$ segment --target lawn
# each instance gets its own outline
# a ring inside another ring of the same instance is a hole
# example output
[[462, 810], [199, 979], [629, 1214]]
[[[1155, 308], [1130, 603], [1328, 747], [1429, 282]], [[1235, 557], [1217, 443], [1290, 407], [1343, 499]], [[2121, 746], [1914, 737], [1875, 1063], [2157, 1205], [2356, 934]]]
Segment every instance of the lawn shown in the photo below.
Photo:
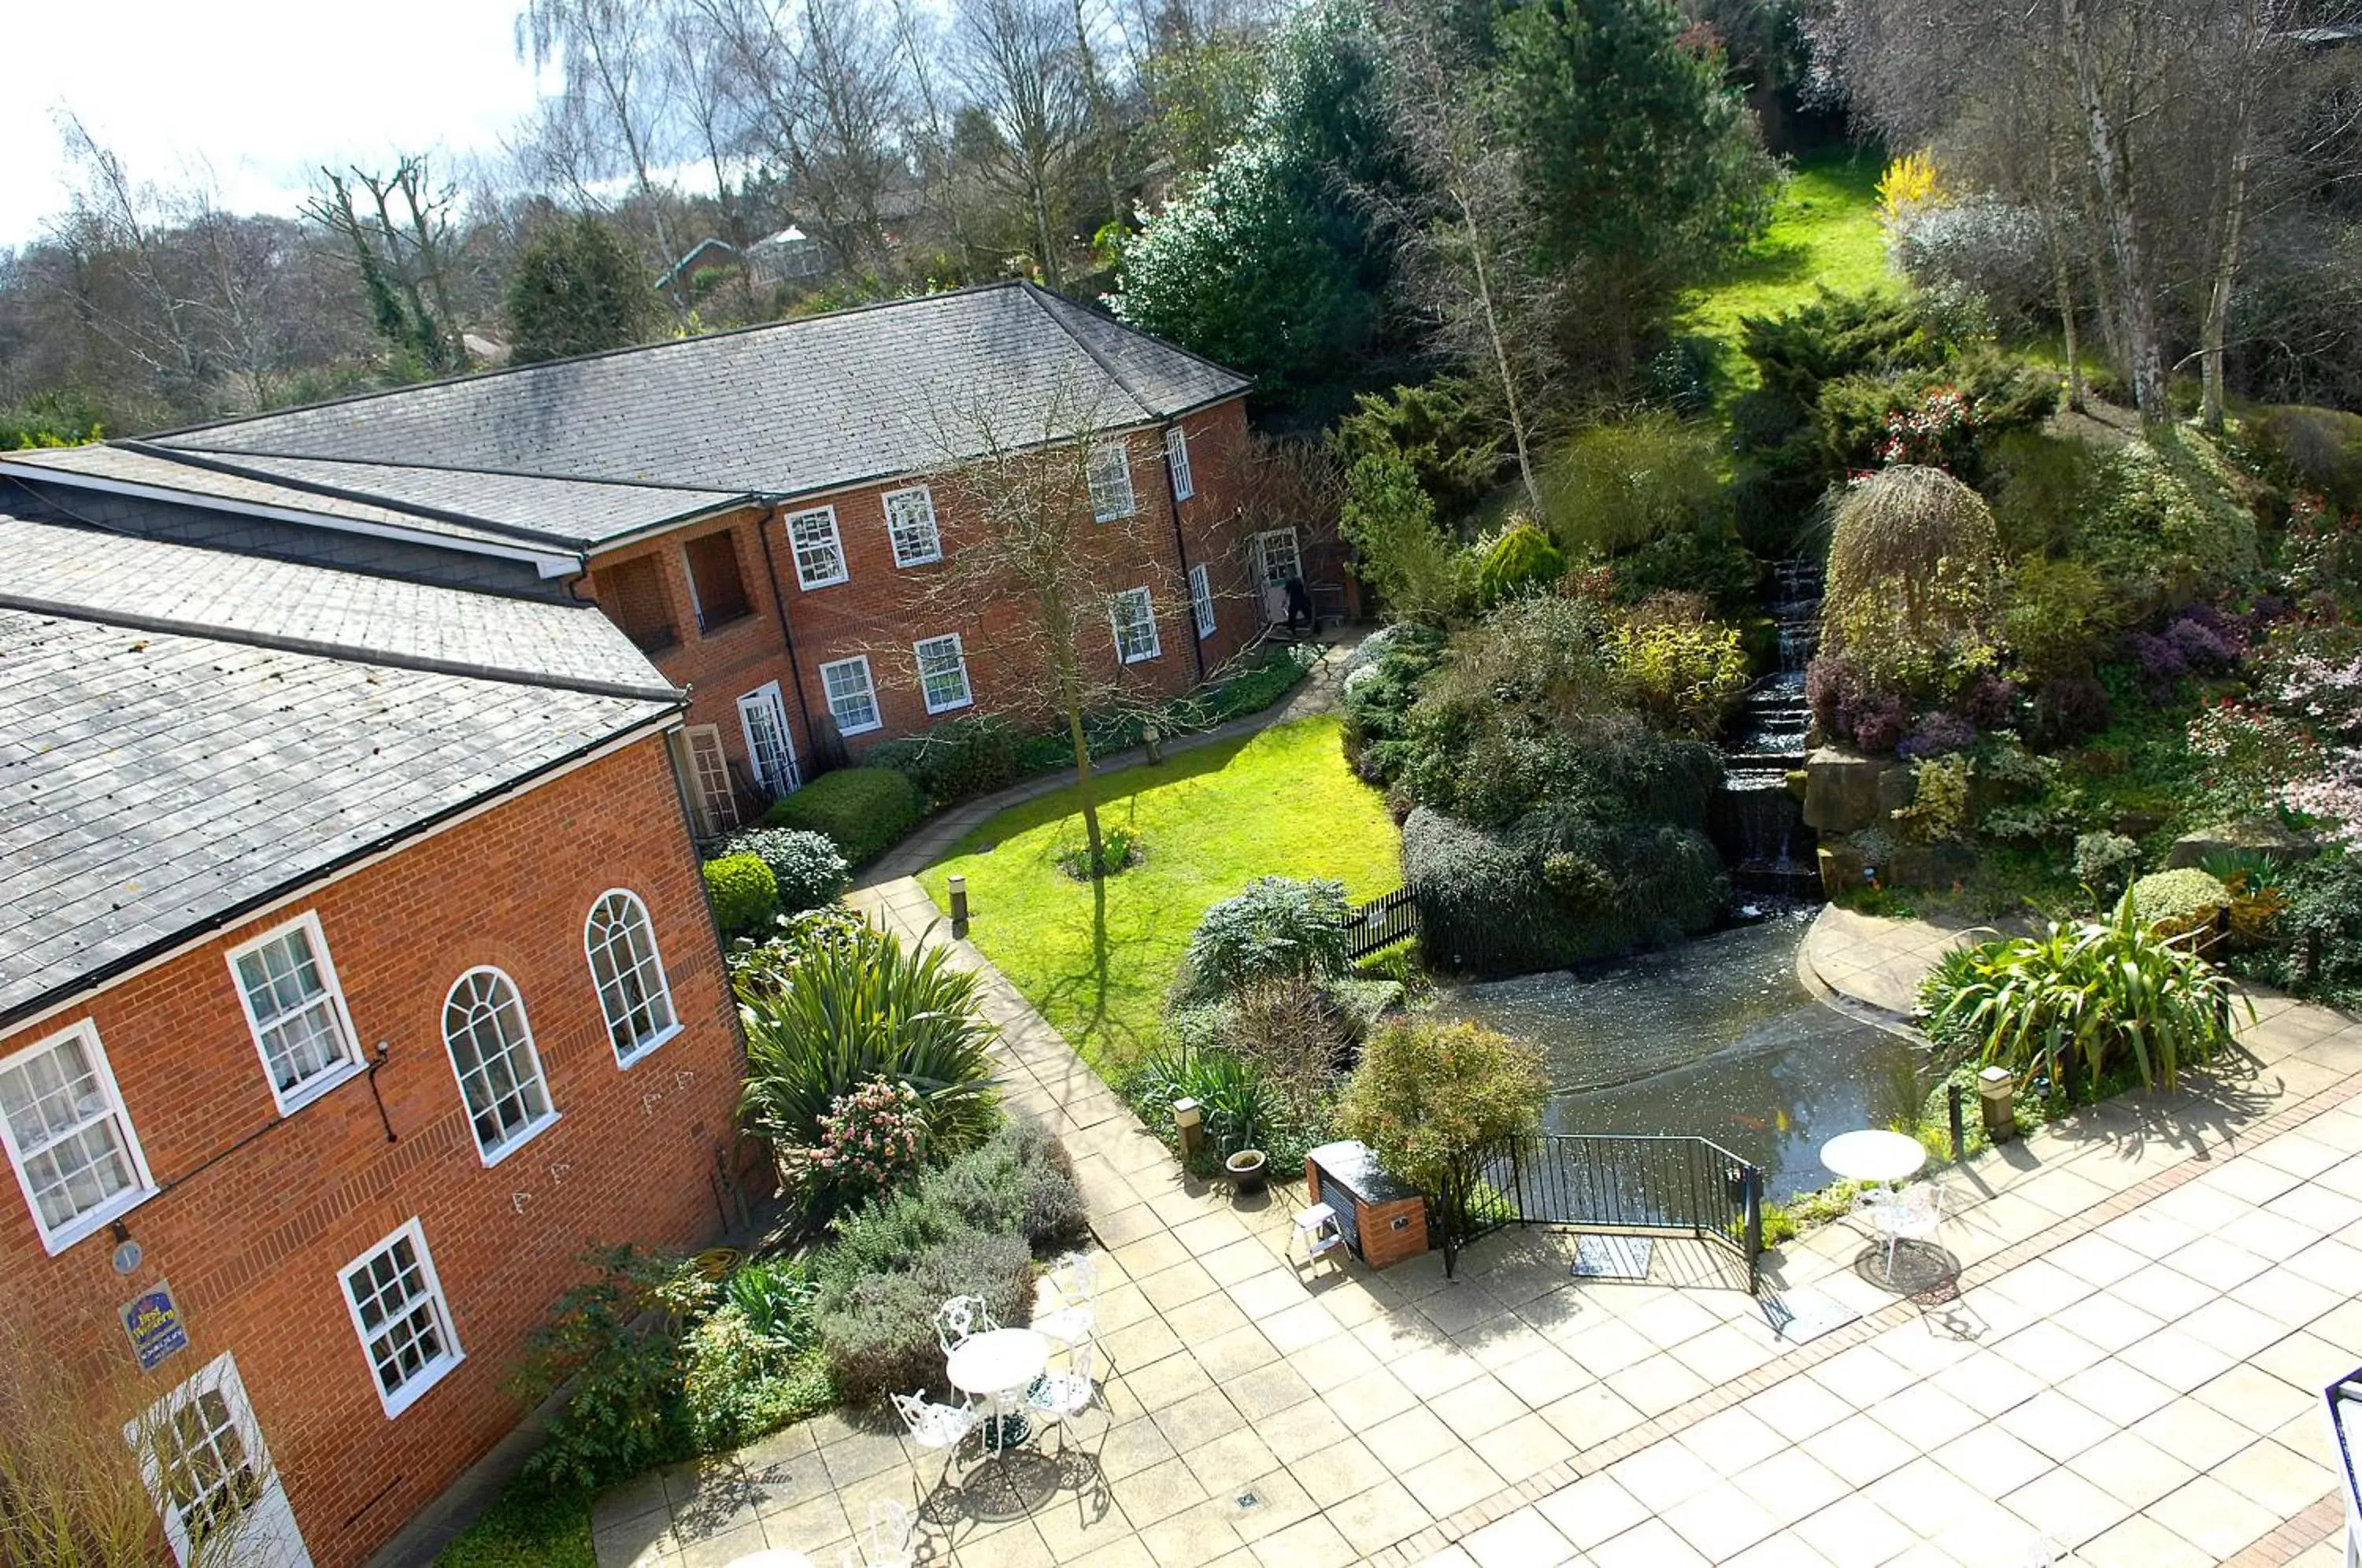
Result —
[[968, 878], [973, 941], [1095, 1066], [1110, 1071], [1157, 1040], [1162, 999], [1203, 911], [1260, 875], [1337, 878], [1358, 902], [1400, 885], [1399, 838], [1377, 790], [1356, 779], [1341, 756], [1339, 720], [1321, 715], [1101, 778], [1101, 825], [1131, 827], [1146, 834], [1147, 858], [1106, 881], [1104, 922], [1095, 917], [1093, 889], [1059, 869], [1058, 853], [1083, 843], [1081, 820], [1072, 787], [999, 814], [970, 834], [922, 878], [939, 906], [946, 905], [945, 878], [958, 873]]
[[1741, 317], [1780, 311], [1812, 299], [1818, 284], [1838, 292], [1860, 292], [1888, 281], [1884, 235], [1877, 219], [1875, 186], [1884, 168], [1882, 154], [1838, 147], [1802, 156], [1777, 203], [1768, 232], [1716, 282], [1693, 293], [1683, 317], [1683, 327], [1721, 339], [1734, 349], [1730, 369], [1742, 379], [1751, 378], [1753, 367], [1736, 355]]

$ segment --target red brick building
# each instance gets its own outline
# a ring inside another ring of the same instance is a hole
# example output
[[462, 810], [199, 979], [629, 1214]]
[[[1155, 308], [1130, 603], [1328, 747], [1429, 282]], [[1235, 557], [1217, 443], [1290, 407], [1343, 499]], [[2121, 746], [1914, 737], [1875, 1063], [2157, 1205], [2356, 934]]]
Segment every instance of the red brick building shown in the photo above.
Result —
[[1109, 686], [1142, 699], [1177, 694], [1218, 673], [1267, 630], [1269, 585], [1300, 576], [1327, 604], [1343, 592], [1331, 519], [1253, 528], [1241, 515], [1245, 381], [1030, 283], [1007, 282], [730, 333], [437, 382], [125, 443], [0, 459], [0, 471], [57, 505], [136, 498], [178, 507], [177, 538], [237, 531], [237, 547], [280, 553], [326, 552], [370, 569], [455, 574], [504, 592], [566, 594], [595, 601], [690, 699], [686, 735], [704, 830], [876, 743], [964, 712], [1032, 712], [1033, 670], [1010, 657], [1010, 605], [955, 602], [929, 591], [961, 548], [965, 524], [942, 476], [971, 455], [980, 424], [1017, 447], [1082, 433], [1093, 448], [1091, 499], [1098, 525], [1119, 531], [1136, 569], [1116, 572], [1106, 635], [1093, 652]]
[[176, 1555], [193, 1519], [233, 1518], [247, 1563], [359, 1563], [513, 1426], [521, 1409], [506, 1386], [527, 1340], [591, 1242], [694, 1248], [724, 1229], [742, 1054], [674, 765], [682, 697], [595, 611], [0, 515], [0, 1137], [14, 1179], [0, 1187], [0, 1317], [95, 1389], [154, 1414], [150, 1481]]

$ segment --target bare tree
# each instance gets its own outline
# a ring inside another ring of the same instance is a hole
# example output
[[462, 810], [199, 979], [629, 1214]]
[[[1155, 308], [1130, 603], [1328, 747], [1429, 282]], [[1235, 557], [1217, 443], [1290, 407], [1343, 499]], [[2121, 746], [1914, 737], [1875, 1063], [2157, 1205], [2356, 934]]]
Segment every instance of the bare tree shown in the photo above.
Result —
[[1388, 116], [1420, 181], [1419, 204], [1393, 212], [1407, 252], [1407, 280], [1417, 305], [1437, 322], [1446, 349], [1499, 392], [1525, 495], [1538, 513], [1544, 509], [1534, 468], [1532, 414], [1555, 368], [1549, 324], [1557, 287], [1530, 265], [1529, 208], [1487, 79], [1449, 31], [1451, 17], [1418, 0], [1392, 0], [1382, 12]]
[[1031, 228], [1042, 281], [1054, 290], [1064, 286], [1064, 252], [1070, 231], [1070, 199], [1075, 172], [1090, 139], [1091, 108], [1073, 12], [1060, 0], [955, 0], [954, 14], [954, 71], [990, 133], [975, 150], [987, 178], [1022, 206]]
[[557, 144], [593, 157], [595, 172], [627, 175], [650, 220], [663, 268], [668, 271], [681, 259], [666, 219], [672, 194], [657, 186], [653, 173], [670, 160], [671, 138], [660, 51], [666, 24], [657, 0], [527, 0], [515, 23], [517, 56], [536, 67], [556, 61], [563, 74], [563, 86], [543, 122]]
[[1070, 741], [1093, 882], [1098, 881], [1104, 852], [1086, 722], [1088, 715], [1142, 701], [1141, 688], [1126, 679], [1128, 647], [1182, 648], [1187, 632], [1188, 595], [1157, 546], [1142, 539], [1143, 518], [1120, 501], [1131, 481], [1111, 478], [1111, 449], [1131, 455], [1084, 393], [1070, 383], [1054, 389], [1038, 416], [1014, 416], [982, 400], [947, 412], [936, 438], [946, 468], [944, 560], [920, 591], [930, 603], [964, 620], [982, 606], [1008, 606], [1009, 619], [994, 623], [991, 646], [1000, 689], [1062, 725]]
[[451, 272], [458, 242], [455, 232], [456, 186], [436, 184], [425, 155], [401, 157], [391, 175], [356, 168], [342, 172], [323, 167], [322, 182], [304, 205], [304, 214], [337, 237], [350, 252], [374, 326], [399, 350], [414, 354], [431, 374], [466, 369], [469, 360], [451, 296]]

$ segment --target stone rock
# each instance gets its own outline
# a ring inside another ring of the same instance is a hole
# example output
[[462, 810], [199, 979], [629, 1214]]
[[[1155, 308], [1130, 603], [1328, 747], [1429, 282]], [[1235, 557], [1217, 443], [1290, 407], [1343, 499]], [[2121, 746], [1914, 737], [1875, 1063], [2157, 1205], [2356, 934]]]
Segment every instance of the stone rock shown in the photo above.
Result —
[[1868, 863], [1862, 852], [1851, 845], [1838, 842], [1824, 842], [1817, 849], [1816, 859], [1825, 896], [1833, 900], [1864, 886], [1864, 875]]
[[1915, 801], [1917, 788], [1915, 772], [1907, 765], [1897, 763], [1883, 767], [1877, 778], [1878, 802], [1882, 814], [1907, 808]]
[[1866, 756], [1845, 748], [1824, 747], [1808, 754], [1805, 772], [1808, 775], [1804, 814], [1806, 824], [1824, 834], [1845, 834], [1871, 827], [1882, 820], [1886, 809], [1881, 805], [1880, 775], [1893, 764], [1884, 759]]
[[1964, 879], [1975, 870], [1979, 859], [1973, 850], [1955, 842], [1898, 845], [1889, 867], [1882, 868], [1882, 879], [1893, 885], [1925, 888], [1944, 888]]
[[2320, 847], [2313, 841], [2269, 818], [2251, 818], [2197, 830], [2176, 840], [2166, 860], [2168, 870], [2198, 867], [2210, 856], [2229, 852], [2258, 854], [2283, 867], [2317, 856]]

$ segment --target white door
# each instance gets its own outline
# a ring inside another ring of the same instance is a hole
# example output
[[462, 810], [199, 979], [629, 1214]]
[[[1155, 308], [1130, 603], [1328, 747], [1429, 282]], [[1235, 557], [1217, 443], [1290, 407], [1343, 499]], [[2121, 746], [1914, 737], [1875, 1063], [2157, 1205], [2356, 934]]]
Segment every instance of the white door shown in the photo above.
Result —
[[284, 1489], [274, 1469], [231, 1355], [226, 1353], [126, 1426], [178, 1562], [207, 1568], [311, 1568], [311, 1561]]
[[1256, 594], [1267, 620], [1279, 623], [1287, 620], [1286, 597], [1270, 591], [1303, 575], [1297, 533], [1293, 527], [1253, 535], [1250, 540], [1251, 560]]
[[717, 725], [703, 724], [688, 726], [685, 734], [697, 796], [700, 837], [711, 838], [737, 826], [739, 819], [726, 759]]
[[761, 784], [774, 797], [785, 796], [800, 787], [800, 773], [780, 688], [775, 681], [739, 697], [737, 705], [752, 766]]

